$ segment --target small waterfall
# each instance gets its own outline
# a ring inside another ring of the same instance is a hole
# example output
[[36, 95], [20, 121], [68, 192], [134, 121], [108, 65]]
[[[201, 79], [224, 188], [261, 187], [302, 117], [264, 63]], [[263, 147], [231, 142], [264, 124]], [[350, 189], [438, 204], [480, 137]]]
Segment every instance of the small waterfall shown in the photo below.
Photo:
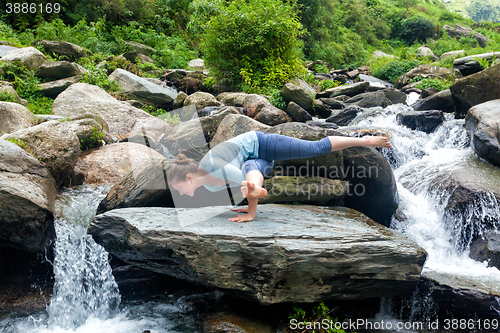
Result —
[[469, 139], [464, 126], [464, 120], [455, 120], [452, 115], [446, 115], [446, 121], [432, 134], [411, 130], [397, 124], [396, 114], [405, 111], [412, 111], [411, 107], [400, 104], [387, 107], [383, 115], [376, 115], [359, 123], [356, 127], [369, 128], [379, 128], [392, 133], [391, 141], [393, 148], [383, 152], [392, 166], [398, 185], [400, 204], [392, 223], [392, 227], [402, 232], [425, 249], [429, 255], [423, 271], [429, 270], [478, 280], [478, 283], [500, 283], [500, 272], [495, 268], [488, 268], [486, 263], [481, 263], [470, 259], [468, 255], [470, 243], [475, 236], [482, 234], [486, 225], [495, 227], [500, 221], [499, 203], [492, 193], [485, 192], [475, 197], [473, 202], [458, 209], [450, 209], [449, 204], [455, 189], [451, 177], [452, 173], [463, 170], [477, 161], [477, 157], [469, 146]]
[[87, 235], [87, 227], [97, 208], [98, 203], [105, 195], [100, 187], [96, 189], [89, 189], [77, 196], [71, 190], [64, 193], [59, 201], [59, 217], [56, 222], [57, 239], [55, 248], [54, 271], [55, 280], [54, 294], [47, 309], [49, 316], [48, 327], [58, 326], [65, 329], [74, 329], [85, 323], [90, 316], [103, 320], [110, 318], [117, 314], [120, 301], [118, 286], [115, 281], [108, 260], [108, 254], [101, 246], [96, 244], [90, 235]]

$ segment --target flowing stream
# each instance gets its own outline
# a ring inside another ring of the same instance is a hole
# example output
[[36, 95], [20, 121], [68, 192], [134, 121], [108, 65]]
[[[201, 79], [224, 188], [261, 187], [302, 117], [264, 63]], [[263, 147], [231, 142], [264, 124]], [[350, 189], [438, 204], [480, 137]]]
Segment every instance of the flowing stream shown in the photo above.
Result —
[[56, 204], [57, 219], [55, 224], [57, 237], [53, 266], [55, 279], [54, 290], [46, 311], [26, 316], [15, 314], [0, 321], [0, 333], [64, 333], [68, 332], [87, 333], [140, 333], [147, 329], [152, 333], [161, 332], [184, 333], [196, 331], [195, 321], [191, 316], [189, 306], [181, 301], [173, 304], [166, 302], [147, 302], [147, 304], [130, 304], [120, 305], [121, 297], [108, 261], [108, 253], [87, 234], [87, 227], [96, 210], [99, 203], [107, 193], [110, 187], [97, 187], [83, 186], [76, 189], [66, 190], [59, 195]]
[[[383, 151], [390, 162], [397, 180], [400, 199], [400, 205], [391, 225], [415, 241], [429, 253], [423, 273], [444, 274], [473, 281], [478, 286], [498, 290], [500, 285], [500, 272], [495, 268], [488, 267], [486, 262], [480, 263], [469, 258], [469, 246], [474, 235], [481, 234], [484, 230], [482, 222], [487, 222], [495, 228], [500, 220], [500, 208], [495, 196], [487, 192], [478, 198], [474, 204], [458, 213], [451, 213], [446, 210], [452, 192], [440, 187], [450, 176], [451, 172], [481, 164], [470, 147], [463, 120], [455, 120], [449, 115], [444, 123], [432, 134], [410, 130], [397, 124], [396, 113], [412, 109], [401, 104], [388, 107], [383, 113], [361, 120], [356, 126], [362, 128], [373, 127], [391, 132], [393, 149]], [[54, 263], [55, 282], [53, 295], [47, 310], [27, 316], [14, 314], [0, 321], [0, 333], [52, 333], [67, 332], [90, 333], [153, 332], [197, 332], [194, 316], [182, 304], [163, 301], [141, 302], [137, 304], [121, 304], [121, 297], [109, 264], [107, 252], [93, 241], [86, 231], [89, 222], [94, 215], [98, 204], [109, 188], [84, 186], [62, 192], [58, 197], [56, 226], [57, 238]], [[478, 175], [485, 181], [498, 181], [499, 171], [493, 169], [493, 177]], [[471, 173], [481, 173], [481, 169], [471, 169]]]

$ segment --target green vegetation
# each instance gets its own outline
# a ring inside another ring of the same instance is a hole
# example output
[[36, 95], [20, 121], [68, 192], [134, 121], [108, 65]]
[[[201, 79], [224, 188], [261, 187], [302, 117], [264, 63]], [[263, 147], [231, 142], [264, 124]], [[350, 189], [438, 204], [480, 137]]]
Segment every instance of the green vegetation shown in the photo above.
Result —
[[394, 83], [398, 77], [406, 73], [415, 67], [423, 63], [422, 61], [416, 59], [382, 58], [378, 58], [370, 62], [372, 75], [383, 80], [386, 80]]
[[286, 104], [286, 102], [282, 96], [279, 89], [274, 89], [271, 93], [270, 95], [269, 102], [274, 106], [282, 110], [285, 110]]
[[17, 97], [13, 94], [3, 90], [0, 90], [0, 101], [5, 102], [9, 102], [18, 103], [18, 101]]
[[17, 145], [31, 155], [34, 155], [34, 152], [32, 148], [27, 145], [26, 144], [22, 139], [10, 138], [6, 139], [6, 140]]
[[301, 42], [298, 38], [301, 32], [301, 25], [294, 5], [280, 0], [235, 0], [227, 4], [221, 4], [218, 9], [218, 14], [214, 16], [203, 26], [204, 32], [201, 40], [205, 58], [214, 75], [220, 79], [229, 78], [231, 83], [248, 91], [256, 91], [261, 86], [279, 87], [292, 77], [305, 71], [300, 58], [301, 53]]
[[165, 112], [162, 114], [156, 115], [161, 119], [162, 119], [167, 122], [169, 126], [174, 126], [181, 123], [181, 120], [179, 115], [178, 114], [174, 114], [173, 117], [169, 112]]
[[85, 137], [81, 139], [80, 140], [80, 147], [81, 151], [83, 151], [94, 148], [102, 144], [102, 140], [105, 138], [105, 134], [93, 126], [89, 132], [90, 133], [85, 133]]
[[440, 91], [446, 90], [450, 88], [453, 83], [454, 82], [450, 79], [446, 80], [437, 78], [432, 79], [430, 78], [415, 77], [415, 78], [409, 80], [409, 83], [414, 83], [418, 82], [417, 86], [415, 87], [424, 90], [430, 88], [434, 88]]
[[[282, 333], [287, 333], [296, 332], [298, 326], [305, 328], [300, 330], [300, 332], [305, 333], [323, 332], [326, 333], [345, 333], [344, 330], [335, 328], [335, 323], [338, 323], [338, 318], [333, 318], [329, 315], [337, 309], [335, 308], [331, 310], [322, 301], [318, 305], [312, 308], [312, 316], [308, 316], [305, 310], [296, 306], [293, 307], [293, 312], [290, 313], [288, 319], [292, 324], [288, 325]], [[328, 323], [327, 328], [321, 325], [324, 321]]]
[[321, 91], [323, 91], [340, 86], [341, 84], [342, 83], [336, 80], [322, 80], [318, 82], [318, 86], [320, 87]]

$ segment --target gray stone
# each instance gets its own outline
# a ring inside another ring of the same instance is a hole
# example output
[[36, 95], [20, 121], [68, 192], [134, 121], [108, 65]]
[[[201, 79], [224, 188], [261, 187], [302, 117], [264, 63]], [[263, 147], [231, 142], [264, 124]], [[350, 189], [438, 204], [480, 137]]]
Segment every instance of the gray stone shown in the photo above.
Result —
[[344, 86], [340, 86], [333, 88], [327, 90], [323, 92], [317, 94], [317, 98], [332, 98], [343, 95], [347, 96], [352, 97], [365, 92], [371, 84], [368, 82], [360, 82]]
[[285, 100], [288, 104], [291, 101], [293, 101], [304, 109], [309, 112], [313, 112], [313, 101], [316, 94], [315, 90], [302, 80], [294, 80], [294, 81], [286, 83], [280, 91], [281, 95]]
[[403, 92], [399, 90], [392, 88], [387, 88], [382, 90], [386, 97], [390, 100], [392, 104], [402, 104], [406, 105], [407, 95]]
[[[233, 107], [225, 107], [212, 115], [194, 119], [181, 123], [170, 128], [161, 139], [160, 142], [168, 149], [171, 154], [176, 155], [181, 151], [182, 151], [190, 157], [196, 158], [198, 160], [202, 158], [208, 151], [209, 144], [215, 135], [220, 124], [227, 117], [233, 115], [240, 115], [239, 110]], [[193, 154], [193, 156], [188, 155]]]
[[262, 108], [254, 118], [255, 120], [259, 122], [270, 126], [274, 126], [280, 124], [292, 121], [292, 118], [284, 111], [275, 107], [268, 108]]
[[276, 331], [272, 326], [261, 319], [258, 319], [250, 317], [246, 313], [243, 315], [231, 313], [226, 313], [222, 312], [222, 313], [211, 314], [208, 318], [203, 319], [200, 325], [200, 332], [207, 333], [248, 333], [252, 332], [259, 333], [275, 333]]
[[9, 51], [1, 59], [2, 61], [11, 62], [18, 62], [25, 66], [29, 69], [34, 70], [44, 63], [48, 61], [44, 54], [33, 47], [24, 47], [26, 48], [21, 48]]
[[44, 47], [45, 52], [52, 53], [61, 56], [67, 56], [76, 59], [87, 56], [90, 54], [78, 45], [67, 42], [61, 41], [51, 41], [39, 39], [32, 43], [32, 45], [40, 45]]
[[6, 93], [12, 95], [16, 100], [18, 104], [22, 104], [23, 106], [27, 106], [28, 104], [29, 103], [25, 100], [20, 98], [20, 97], [16, 91], [13, 87], [11, 82], [5, 81], [1, 81], [0, 79], [0, 92]]
[[451, 51], [443, 53], [440, 58], [442, 60], [449, 58], [453, 58], [454, 59], [459, 58], [465, 56], [465, 50], [457, 50], [455, 51]]
[[0, 58], [4, 56], [7, 52], [12, 51], [18, 48], [15, 47], [6, 45], [0, 45]]
[[355, 105], [364, 108], [368, 108], [380, 106], [384, 108], [392, 104], [391, 100], [387, 98], [385, 93], [380, 91], [375, 92], [369, 92], [360, 94], [353, 97], [347, 100], [345, 104], [351, 105]]
[[212, 94], [198, 91], [188, 96], [184, 101], [184, 106], [192, 105], [196, 105], [195, 106], [198, 111], [206, 107], [215, 106], [220, 106], [224, 105], [220, 102], [216, 100], [216, 99]]
[[[72, 85], [58, 96], [53, 103], [52, 114], [65, 117], [73, 117], [78, 115], [89, 114], [100, 116], [109, 126], [109, 133], [120, 140], [125, 139], [129, 136], [131, 131], [142, 123], [149, 119], [154, 119], [159, 122], [164, 122], [150, 115], [144, 111], [131, 106], [128, 104], [118, 101], [106, 92], [102, 88], [84, 83], [77, 83]], [[148, 127], [143, 128], [148, 133]]]
[[394, 85], [390, 83], [371, 76], [363, 74], [360, 74], [359, 77], [360, 82], [369, 82], [370, 86], [371, 87], [390, 88], [394, 88]]
[[299, 122], [304, 122], [310, 120], [312, 120], [312, 116], [305, 110], [302, 108], [297, 104], [295, 102], [291, 101], [288, 105], [286, 111], [294, 121]]
[[217, 99], [226, 105], [234, 106], [239, 107], [243, 107], [245, 98], [249, 95], [245, 93], [222, 93], [217, 96]]
[[397, 58], [393, 55], [390, 55], [383, 52], [379, 50], [373, 51], [372, 58], [390, 58]]
[[456, 59], [455, 58], [453, 68], [460, 71], [463, 76], [467, 76], [484, 70], [483, 66], [479, 63], [478, 59], [481, 60], [486, 60], [491, 63], [496, 59], [500, 59], [500, 52], [489, 52], [489, 53], [473, 55]]
[[472, 37], [477, 40], [477, 41], [479, 45], [480, 46], [484, 48], [487, 44], [489, 41], [489, 39], [483, 35], [469, 28], [459, 24], [457, 24], [454, 26], [443, 25], [443, 29], [449, 36], [458, 40], [463, 37]]
[[435, 79], [433, 78], [445, 79], [449, 79], [453, 77], [453, 71], [447, 68], [429, 65], [420, 65], [405, 74], [401, 76], [397, 79], [395, 84], [395, 88], [400, 89], [408, 84], [409, 80], [416, 77], [427, 78]]
[[54, 203], [57, 192], [52, 177], [46, 168], [35, 158], [13, 143], [0, 139], [0, 243], [2, 247], [12, 247], [20, 250], [44, 254], [46, 250], [55, 239], [55, 233], [53, 221]]
[[398, 124], [402, 125], [409, 128], [413, 130], [417, 130], [429, 133], [433, 132], [437, 127], [443, 123], [444, 119], [444, 115], [442, 111], [436, 110], [431, 110], [427, 111], [410, 111], [404, 112], [397, 114], [397, 120]]
[[102, 126], [95, 119], [84, 119], [80, 120], [63, 122], [57, 121], [50, 121], [25, 129], [24, 129], [2, 136], [3, 139], [14, 139], [22, 141], [32, 155], [38, 159], [50, 172], [55, 180], [57, 186], [62, 186], [69, 183], [74, 168], [81, 151], [80, 147], [80, 143], [84, 144], [94, 132], [103, 132]]
[[250, 223], [234, 223], [227, 220], [235, 214], [227, 211], [231, 207], [214, 207], [199, 209], [150, 208], [132, 208], [109, 211], [93, 219], [88, 231], [100, 245], [123, 261], [160, 273], [223, 290], [241, 297], [258, 301], [263, 304], [272, 304], [288, 302], [316, 302], [329, 299], [359, 299], [400, 295], [412, 291], [419, 280], [426, 253], [415, 243], [393, 230], [380, 226], [358, 212], [342, 208], [333, 209], [305, 206], [260, 205], [257, 220]]
[[481, 262], [488, 261], [488, 267], [495, 267], [500, 269], [500, 233], [496, 230], [487, 230], [478, 238], [473, 241], [471, 245], [470, 250], [469, 256], [473, 259]]
[[155, 49], [146, 45], [137, 42], [131, 41], [125, 41], [125, 44], [133, 48], [138, 54], [142, 54], [148, 56], [155, 52]]
[[205, 68], [205, 64], [203, 59], [194, 59], [190, 61], [188, 65], [189, 68], [199, 69], [203, 69]]
[[110, 74], [109, 79], [117, 82], [120, 87], [120, 91], [133, 97], [138, 100], [148, 104], [156, 105], [167, 109], [171, 107], [172, 103], [177, 95], [174, 91], [167, 89], [156, 84], [152, 83], [147, 80], [120, 68], [117, 68], [114, 72]]
[[364, 111], [364, 109], [358, 106], [354, 105], [346, 108], [342, 110], [338, 110], [334, 111], [330, 117], [326, 119], [326, 122], [330, 123], [334, 123], [339, 126], [347, 126], [360, 114]]
[[412, 108], [417, 111], [434, 110], [440, 110], [444, 112], [451, 113], [455, 111], [455, 102], [452, 96], [450, 89], [448, 89], [437, 93], [424, 99], [419, 99], [416, 103], [412, 105]]
[[455, 81], [453, 85], [450, 88], [453, 97], [456, 103], [457, 113], [464, 116], [470, 108], [476, 105], [493, 100], [500, 99], [500, 64], [496, 64], [478, 73], [473, 74]]
[[55, 98], [73, 84], [78, 82], [82, 79], [81, 75], [71, 77], [44, 83], [38, 85], [38, 90], [43, 94], [48, 97]]
[[78, 158], [75, 168], [79, 169], [84, 174], [84, 184], [103, 185], [113, 185], [130, 172], [134, 167], [148, 159], [155, 158], [162, 158], [163, 156], [152, 149], [141, 144], [129, 142], [118, 143], [105, 145], [81, 154]]
[[498, 99], [477, 105], [469, 109], [466, 119], [466, 127], [470, 137], [471, 137], [471, 145], [476, 153], [481, 157], [492, 163], [493, 165], [500, 166], [500, 144], [499, 140], [500, 136], [500, 99]]
[[320, 98], [319, 100], [329, 107], [328, 108], [335, 110], [340, 110], [344, 108], [345, 108], [345, 104], [343, 102], [333, 98]]
[[218, 126], [217, 131], [214, 136], [210, 144], [210, 148], [214, 147], [218, 144], [222, 142], [226, 141], [240, 134], [255, 130], [256, 131], [263, 131], [270, 128], [270, 126], [261, 123], [247, 116], [238, 114], [231, 115], [227, 115]]
[[174, 111], [175, 109], [182, 108], [185, 100], [188, 96], [186, 93], [181, 91], [182, 92], [179, 92], [173, 103], [172, 109], [173, 107]]
[[53, 62], [48, 62], [41, 65], [36, 72], [36, 76], [43, 79], [51, 79], [56, 80], [84, 74], [89, 72], [87, 70], [78, 64], [66, 61], [55, 61]]
[[430, 48], [424, 45], [417, 49], [417, 58], [418, 56], [420, 57], [429, 58], [429, 59], [434, 61], [438, 61], [439, 59]]
[[328, 105], [320, 100], [315, 99], [313, 105], [313, 115], [318, 117], [319, 118], [325, 119], [331, 116], [332, 112]]
[[6, 102], [0, 102], [0, 134], [11, 133], [21, 129], [27, 128], [35, 124], [37, 121], [36, 117], [25, 107], [21, 105], [16, 103]]

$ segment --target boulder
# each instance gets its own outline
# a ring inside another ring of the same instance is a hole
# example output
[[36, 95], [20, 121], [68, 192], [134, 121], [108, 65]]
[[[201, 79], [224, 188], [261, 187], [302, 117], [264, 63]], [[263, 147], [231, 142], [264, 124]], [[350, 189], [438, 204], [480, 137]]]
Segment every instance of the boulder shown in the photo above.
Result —
[[46, 249], [55, 241], [55, 233], [53, 219], [54, 203], [57, 192], [51, 175], [45, 167], [35, 158], [13, 143], [0, 139], [0, 246], [5, 247], [12, 247], [20, 250], [44, 254]]
[[241, 115], [238, 109], [233, 107], [225, 107], [212, 115], [194, 119], [181, 123], [170, 128], [161, 139], [160, 142], [168, 149], [171, 154], [176, 155], [181, 151], [183, 151], [190, 157], [200, 160], [208, 151], [209, 144], [216, 133], [220, 124], [227, 116], [236, 115]]
[[336, 110], [340, 110], [346, 107], [344, 103], [343, 102], [333, 98], [320, 98], [319, 101], [320, 101], [326, 105], [330, 109]]
[[462, 57], [466, 56], [465, 55], [465, 50], [458, 50], [454, 51], [451, 51], [443, 53], [440, 58], [442, 60], [449, 58], [453, 58], [454, 59]]
[[370, 87], [389, 88], [394, 88], [394, 85], [390, 83], [374, 77], [372, 76], [367, 75], [363, 74], [360, 74], [359, 77], [360, 82], [369, 82], [370, 86]]
[[249, 95], [245, 93], [222, 93], [217, 96], [217, 99], [226, 105], [234, 106], [239, 107], [243, 107], [245, 98]]
[[148, 56], [155, 52], [155, 49], [146, 45], [137, 42], [131, 41], [125, 41], [125, 44], [130, 47], [134, 49], [137, 53], [142, 54]]
[[327, 129], [333, 129], [331, 130], [339, 129], [339, 126], [334, 123], [329, 123], [322, 121], [307, 121], [306, 124], [312, 126]]
[[[127, 138], [132, 130], [149, 119], [154, 119], [150, 121], [164, 122], [140, 109], [133, 107], [126, 103], [122, 103], [114, 98], [105, 91], [102, 88], [84, 83], [77, 83], [72, 85], [58, 96], [55, 100], [52, 107], [52, 114], [67, 117], [72, 117], [85, 114], [91, 114], [101, 117], [109, 126], [109, 133], [120, 140]], [[143, 125], [143, 129], [148, 133], [148, 128]]]
[[125, 262], [163, 274], [219, 289], [242, 298], [258, 301], [263, 304], [272, 304], [290, 302], [316, 302], [329, 299], [350, 300], [392, 296], [411, 293], [419, 280], [426, 253], [417, 244], [391, 229], [378, 225], [362, 214], [345, 208], [325, 208], [305, 206], [260, 205], [256, 222], [238, 224], [227, 220], [236, 214], [228, 211], [230, 207], [210, 207], [199, 209], [153, 208], [132, 208], [109, 211], [94, 218], [88, 230], [98, 244], [102, 245], [107, 251]]
[[217, 101], [215, 97], [209, 93], [203, 92], [198, 91], [188, 96], [184, 101], [184, 106], [192, 105], [196, 105], [195, 106], [198, 111], [206, 107], [213, 106], [220, 106], [224, 105], [221, 102]]
[[373, 52], [372, 57], [372, 58], [376, 59], [377, 58], [397, 58], [393, 55], [390, 55], [383, 52], [384, 51], [377, 50]]
[[453, 77], [453, 71], [447, 68], [429, 65], [420, 65], [403, 75], [398, 78], [395, 83], [395, 88], [400, 89], [408, 84], [408, 81], [416, 77], [426, 78], [430, 78], [449, 79]]
[[431, 87], [426, 89], [425, 89], [422, 91], [421, 98], [424, 99], [428, 97], [432, 96], [441, 91], [436, 88]]
[[57, 186], [62, 186], [70, 183], [74, 168], [81, 151], [81, 145], [84, 146], [88, 140], [93, 140], [92, 133], [104, 133], [102, 126], [95, 119], [80, 119], [82, 120], [60, 122], [55, 120], [46, 122], [26, 129], [24, 129], [2, 136], [3, 139], [14, 139], [22, 142], [28, 152], [38, 159], [50, 172], [54, 178]]
[[27, 106], [28, 104], [29, 103], [25, 100], [20, 98], [16, 91], [13, 87], [11, 82], [5, 81], [1, 81], [0, 79], [0, 92], [6, 93], [11, 95], [16, 99], [16, 103], [21, 104], [24, 106]]
[[480, 72], [463, 78], [456, 81], [450, 88], [454, 99], [456, 103], [457, 113], [465, 115], [470, 108], [474, 106], [488, 101], [495, 100], [500, 98], [500, 64], [496, 64]]
[[304, 109], [309, 112], [313, 112], [313, 101], [317, 92], [305, 82], [301, 80], [293, 80], [293, 81], [286, 83], [280, 91], [281, 95], [287, 103], [293, 101]]
[[330, 117], [326, 119], [326, 122], [330, 123], [334, 123], [339, 126], [348, 126], [351, 122], [353, 120], [360, 114], [365, 110], [361, 107], [354, 105], [346, 108], [342, 110], [338, 110], [334, 111]]
[[430, 48], [424, 45], [422, 46], [420, 46], [417, 50], [417, 57], [420, 57], [427, 58], [433, 61], [438, 61], [439, 59]]
[[313, 115], [318, 117], [319, 118], [325, 119], [331, 116], [332, 112], [328, 105], [320, 100], [315, 99], [313, 103]]
[[317, 94], [317, 98], [332, 98], [343, 95], [347, 96], [352, 97], [365, 92], [371, 84], [368, 82], [359, 82], [353, 84], [332, 88], [325, 91]]
[[249, 117], [244, 115], [235, 114], [226, 116], [220, 123], [214, 136], [210, 144], [210, 148], [214, 147], [218, 144], [222, 142], [226, 141], [240, 134], [245, 133], [249, 131], [264, 131], [270, 128], [270, 126], [261, 123]]
[[24, 47], [26, 48], [21, 48], [9, 51], [1, 59], [2, 61], [11, 62], [11, 63], [18, 62], [22, 65], [27, 67], [29, 69], [34, 70], [49, 60], [45, 56], [45, 55], [33, 47]]
[[486, 230], [481, 236], [473, 241], [470, 247], [470, 251], [469, 256], [473, 259], [481, 262], [486, 261], [488, 262], [488, 267], [495, 267], [500, 269], [500, 233], [496, 230]]
[[297, 104], [295, 102], [291, 101], [288, 105], [286, 111], [293, 121], [300, 122], [305, 122], [309, 120], [312, 120], [312, 116], [305, 110]]
[[141, 144], [130, 142], [124, 142], [102, 146], [83, 153], [79, 156], [75, 168], [79, 170], [84, 176], [84, 184], [101, 185], [112, 185], [116, 183], [136, 166], [145, 160], [156, 157], [161, 158], [163, 156], [152, 149]]
[[481, 34], [469, 28], [459, 24], [457, 24], [454, 26], [443, 25], [443, 30], [451, 37], [456, 39], [459, 40], [463, 37], [473, 37], [478, 42], [479, 46], [484, 48], [487, 44], [489, 42], [488, 38]]
[[495, 100], [476, 105], [469, 110], [466, 117], [466, 127], [471, 140], [471, 145], [476, 153], [481, 157], [492, 163], [493, 165], [500, 166], [500, 99]]
[[173, 103], [172, 109], [178, 109], [183, 107], [184, 103], [184, 102], [188, 96], [186, 93], [181, 91], [182, 92], [179, 92]]
[[7, 52], [12, 51], [17, 49], [19, 48], [7, 45], [0, 45], [0, 58], [4, 56]]
[[265, 108], [261, 109], [259, 113], [253, 118], [259, 122], [270, 126], [274, 126], [280, 124], [292, 121], [292, 118], [284, 111], [275, 107]]
[[174, 84], [178, 84], [188, 73], [186, 70], [182, 69], [166, 69], [160, 79], [163, 81], [168, 81], [173, 83]]
[[493, 63], [495, 59], [500, 59], [500, 52], [490, 52], [488, 53], [475, 55], [459, 58], [454, 60], [453, 68], [460, 71], [463, 76], [467, 76], [484, 70], [483, 66], [480, 64], [479, 60], [486, 60], [490, 63]]
[[390, 225], [392, 217], [399, 205], [399, 197], [395, 177], [389, 163], [383, 155], [374, 148], [368, 147], [351, 147], [353, 148], [343, 149], [343, 164], [344, 180], [348, 181], [350, 186], [348, 190], [348, 194], [344, 201], [345, 206], [351, 208], [358, 210], [377, 222], [386, 226]]
[[264, 181], [264, 188], [269, 192], [266, 197], [259, 199], [259, 204], [273, 203], [304, 204], [310, 204], [324, 206], [343, 206], [345, 197], [347, 194], [348, 183], [340, 180], [336, 180], [320, 177], [313, 177], [309, 178], [305, 177], [275, 176]]
[[387, 98], [385, 93], [380, 91], [375, 92], [370, 92], [359, 94], [347, 100], [346, 104], [353, 106], [353, 105], [358, 106], [364, 108], [368, 108], [380, 106], [384, 108], [392, 104], [391, 100]]
[[455, 111], [455, 102], [452, 96], [451, 89], [446, 90], [442, 91], [423, 99], [418, 100], [415, 104], [412, 105], [412, 108], [417, 111], [434, 110], [440, 110], [444, 112], [451, 113]]
[[66, 89], [73, 84], [78, 82], [82, 79], [81, 75], [71, 77], [44, 83], [38, 85], [38, 91], [44, 95], [53, 98], [55, 98]]
[[189, 61], [188, 68], [199, 69], [203, 69], [205, 68], [205, 64], [203, 59], [199, 59], [193, 59]]
[[180, 81], [176, 86], [178, 91], [183, 91], [190, 95], [194, 94], [194, 93], [202, 90], [204, 85], [202, 80], [200, 79], [195, 78], [191, 77], [184, 77], [184, 78], [180, 80]]
[[382, 90], [382, 91], [392, 104], [405, 104], [406, 106], [407, 95], [403, 92], [399, 90], [392, 88], [386, 88]]
[[417, 130], [429, 133], [433, 132], [437, 127], [443, 123], [444, 119], [444, 115], [442, 111], [436, 110], [430, 110], [428, 111], [408, 111], [397, 114], [397, 120], [398, 124], [402, 125], [409, 128], [413, 130]]
[[40, 39], [33, 42], [32, 45], [42, 45], [46, 53], [53, 53], [59, 56], [67, 56], [73, 59], [77, 59], [79, 58], [89, 56], [88, 52], [78, 45], [67, 42], [61, 41], [51, 41]]
[[25, 107], [21, 105], [16, 103], [6, 102], [0, 102], [0, 133], [11, 133], [31, 126], [37, 122], [36, 117]]
[[148, 104], [152, 104], [162, 108], [169, 109], [177, 95], [174, 91], [160, 86], [118, 67], [114, 72], [109, 75], [109, 79], [117, 82], [120, 87], [120, 91], [133, 97], [138, 100]]
[[56, 80], [84, 74], [89, 72], [87, 70], [78, 64], [66, 61], [55, 61], [53, 62], [48, 62], [41, 65], [36, 72], [36, 76], [43, 79], [49, 79]]
[[203, 320], [200, 325], [200, 332], [207, 333], [258, 333], [274, 333], [277, 331], [271, 325], [259, 319], [248, 317], [248, 314], [242, 315], [231, 313], [221, 313], [213, 314]]

